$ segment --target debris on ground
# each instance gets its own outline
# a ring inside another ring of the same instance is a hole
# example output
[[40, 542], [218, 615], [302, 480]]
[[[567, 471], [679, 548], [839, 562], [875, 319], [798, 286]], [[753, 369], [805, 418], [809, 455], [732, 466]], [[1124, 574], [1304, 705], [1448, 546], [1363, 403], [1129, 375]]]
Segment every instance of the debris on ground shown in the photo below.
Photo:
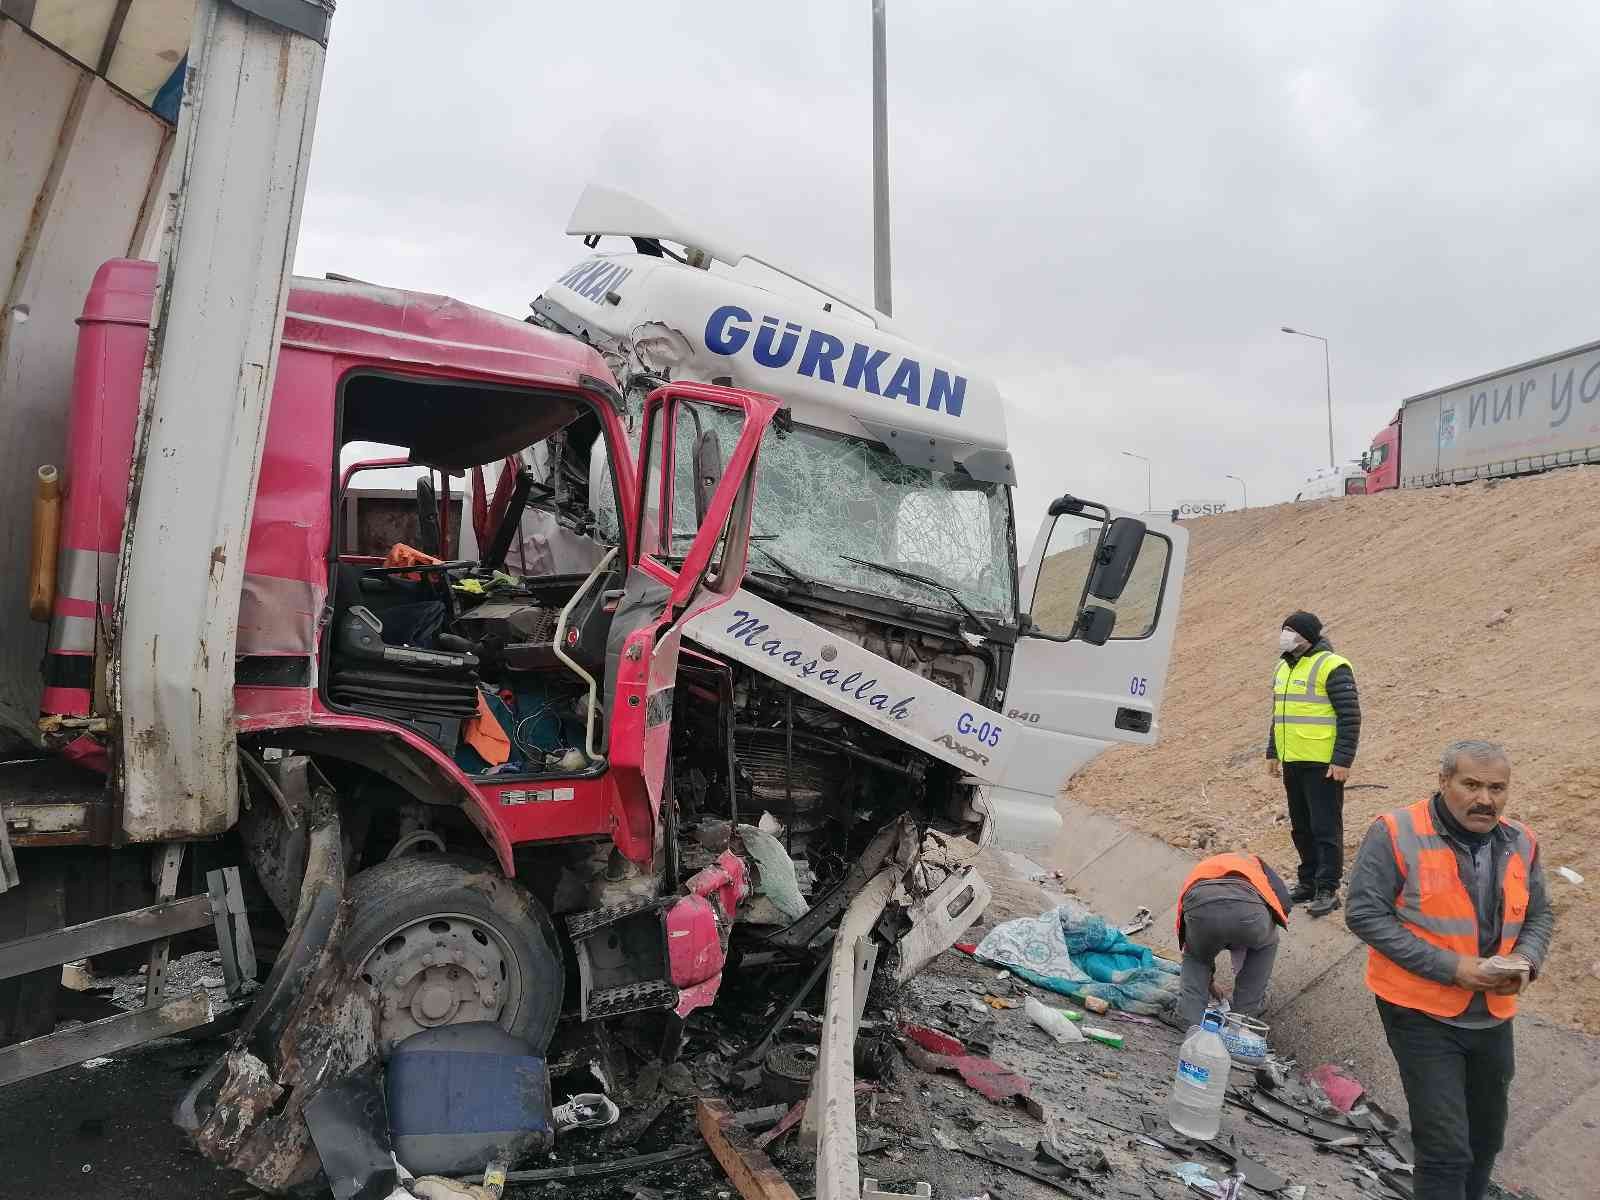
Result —
[[908, 1025], [902, 1027], [908, 1038], [905, 1050], [910, 1062], [923, 1071], [956, 1073], [972, 1089], [996, 1104], [1005, 1104], [1029, 1096], [1029, 1084], [1027, 1080], [986, 1056], [972, 1053], [956, 1038], [922, 1026]]
[[1060, 1010], [1046, 1005], [1030, 995], [1026, 1000], [1025, 1009], [1029, 1018], [1059, 1043], [1068, 1044], [1085, 1041], [1084, 1034], [1074, 1022], [1081, 1020], [1081, 1014], [1071, 1010]]
[[1069, 898], [1063, 904], [1038, 916], [1013, 919], [991, 929], [973, 953], [983, 963], [1002, 966], [1024, 979], [1063, 995], [1095, 999], [1122, 1010], [1154, 1016], [1172, 1008], [1178, 991], [1179, 965], [1154, 955], [1149, 948], [1133, 942], [1118, 928], [1105, 921], [1080, 901]]
[[1307, 1077], [1318, 1085], [1332, 1107], [1342, 1113], [1349, 1113], [1364, 1094], [1364, 1087], [1343, 1067], [1336, 1064], [1324, 1064], [1309, 1071]]
[[[874, 1200], [941, 1197], [950, 1200], [1193, 1200], [1199, 1193], [1173, 1171], [1181, 1163], [1198, 1164], [1215, 1187], [1233, 1173], [1244, 1176], [1246, 1193], [1284, 1200], [1405, 1200], [1412, 1149], [1393, 1117], [1364, 1099], [1341, 1113], [1326, 1086], [1271, 1055], [1258, 1069], [1233, 1066], [1220, 1136], [1207, 1144], [1184, 1138], [1167, 1124], [1165, 1110], [1182, 1033], [1159, 1022], [1114, 1010], [1102, 1024], [1124, 1042], [1120, 1050], [1092, 1041], [1063, 1046], [1030, 1019], [1026, 1001], [1059, 1006], [1054, 993], [950, 950], [887, 999], [869, 998], [858, 1044], [855, 1100], [860, 1174]], [[550, 1104], [610, 1113], [591, 1099], [602, 1094], [621, 1114], [614, 1126], [573, 1128], [505, 1174], [504, 1200], [744, 1200], [704, 1133], [702, 1100], [717, 1102], [716, 1135], [772, 1196], [779, 1180], [796, 1196], [812, 1195], [816, 1152], [802, 1140], [805, 1099], [822, 1026], [822, 996], [808, 989], [776, 1029], [773, 1020], [811, 972], [812, 959], [800, 954], [730, 971], [717, 1005], [691, 1014], [668, 1062], [654, 1043], [609, 1022], [606, 1039], [560, 1034], [548, 1053]], [[113, 1200], [165, 1194], [165, 1183], [130, 1190], [125, 1163], [169, 1154], [168, 1180], [186, 1170], [185, 1189], [229, 1194], [228, 1178], [192, 1156], [160, 1112], [147, 1120], [133, 1110], [166, 1109], [215, 1055], [215, 1043], [146, 1047], [91, 1075], [80, 1067], [17, 1086], [0, 1103], [0, 1145], [57, 1144], [80, 1155], [71, 1162], [75, 1200]], [[13, 1185], [42, 1192], [60, 1172], [61, 1160], [20, 1156], [7, 1164]], [[481, 1164], [450, 1185], [417, 1179], [409, 1187], [453, 1200], [489, 1200]], [[740, 1062], [771, 1031], [758, 1086], [740, 1091]], [[868, 1079], [858, 1066], [871, 1043], [893, 1082]], [[87, 1110], [90, 1096], [140, 1097]], [[104, 1121], [92, 1140], [78, 1128], [89, 1119]], [[984, 1095], [968, 1077], [990, 1084], [1015, 1081]], [[998, 907], [985, 918], [997, 926], [1013, 914]], [[785, 1075], [765, 1069], [773, 1056], [785, 1061]], [[1014, 1002], [1017, 1007], [992, 1007], [984, 996]], [[79, 1174], [80, 1163], [93, 1157], [93, 1173]], [[23, 1133], [44, 1121], [40, 1138]]]
[[1130, 937], [1150, 927], [1153, 923], [1153, 917], [1150, 908], [1141, 906], [1130, 920], [1119, 926], [1120, 932]]
[[735, 1120], [731, 1109], [721, 1101], [702, 1098], [697, 1109], [700, 1132], [725, 1172], [745, 1200], [798, 1200], [795, 1191], [763, 1151], [755, 1146], [751, 1137]]

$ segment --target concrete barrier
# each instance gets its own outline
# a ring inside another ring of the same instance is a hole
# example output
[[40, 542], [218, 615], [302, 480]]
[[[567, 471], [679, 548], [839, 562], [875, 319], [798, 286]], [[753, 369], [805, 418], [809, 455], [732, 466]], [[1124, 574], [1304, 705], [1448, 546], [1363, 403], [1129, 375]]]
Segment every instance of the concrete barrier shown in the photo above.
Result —
[[[1342, 911], [1320, 921], [1297, 912], [1279, 947], [1265, 1019], [1271, 1024], [1273, 1048], [1307, 1066], [1347, 1060], [1375, 1098], [1396, 1114], [1405, 1114], [1404, 1099], [1372, 997], [1363, 982], [1367, 949], [1345, 928]], [[1546, 1200], [1582, 1194], [1600, 1178], [1600, 1039], [1529, 1016], [1516, 1018], [1517, 1073], [1511, 1096], [1511, 1117], [1496, 1176], [1507, 1186], [1532, 1189]], [[1138, 833], [1065, 797], [1058, 802], [1064, 821], [1061, 843], [1045, 864], [1062, 872], [1065, 884], [1108, 919], [1123, 920], [1141, 906], [1156, 912], [1155, 923], [1140, 939], [1165, 956], [1177, 957], [1175, 922], [1177, 889], [1200, 856]]]

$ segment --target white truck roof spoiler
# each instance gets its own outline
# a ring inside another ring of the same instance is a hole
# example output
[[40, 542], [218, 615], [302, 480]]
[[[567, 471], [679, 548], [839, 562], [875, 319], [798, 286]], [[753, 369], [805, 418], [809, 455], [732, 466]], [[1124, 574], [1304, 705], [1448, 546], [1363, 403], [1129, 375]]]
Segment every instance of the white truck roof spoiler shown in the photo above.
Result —
[[580, 236], [622, 236], [652, 239], [674, 243], [701, 254], [733, 268], [748, 258], [865, 316], [877, 329], [895, 333], [893, 320], [869, 304], [833, 286], [815, 280], [741, 248], [735, 244], [694, 229], [652, 205], [622, 191], [596, 184], [587, 184], [568, 222], [566, 234]]

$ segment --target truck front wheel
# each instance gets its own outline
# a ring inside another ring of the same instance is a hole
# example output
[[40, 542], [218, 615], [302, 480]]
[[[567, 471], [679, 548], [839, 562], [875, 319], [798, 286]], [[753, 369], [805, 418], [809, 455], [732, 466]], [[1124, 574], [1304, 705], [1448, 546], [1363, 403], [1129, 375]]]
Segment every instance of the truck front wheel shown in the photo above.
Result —
[[564, 968], [553, 925], [541, 904], [516, 882], [503, 878], [492, 866], [466, 858], [429, 855], [396, 858], [356, 874], [349, 883], [350, 922], [346, 938], [346, 957], [379, 994], [381, 1052], [425, 1028], [489, 1020], [530, 1043], [543, 1055], [559, 1018], [564, 988]]

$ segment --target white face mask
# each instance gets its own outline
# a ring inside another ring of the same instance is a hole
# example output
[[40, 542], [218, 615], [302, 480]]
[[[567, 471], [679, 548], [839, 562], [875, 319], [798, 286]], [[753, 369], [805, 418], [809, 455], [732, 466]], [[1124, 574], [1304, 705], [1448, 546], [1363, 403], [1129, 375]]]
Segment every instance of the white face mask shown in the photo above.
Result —
[[1303, 639], [1296, 633], [1288, 628], [1280, 629], [1279, 641], [1280, 650], [1284, 653], [1289, 653], [1294, 651], [1304, 644]]

